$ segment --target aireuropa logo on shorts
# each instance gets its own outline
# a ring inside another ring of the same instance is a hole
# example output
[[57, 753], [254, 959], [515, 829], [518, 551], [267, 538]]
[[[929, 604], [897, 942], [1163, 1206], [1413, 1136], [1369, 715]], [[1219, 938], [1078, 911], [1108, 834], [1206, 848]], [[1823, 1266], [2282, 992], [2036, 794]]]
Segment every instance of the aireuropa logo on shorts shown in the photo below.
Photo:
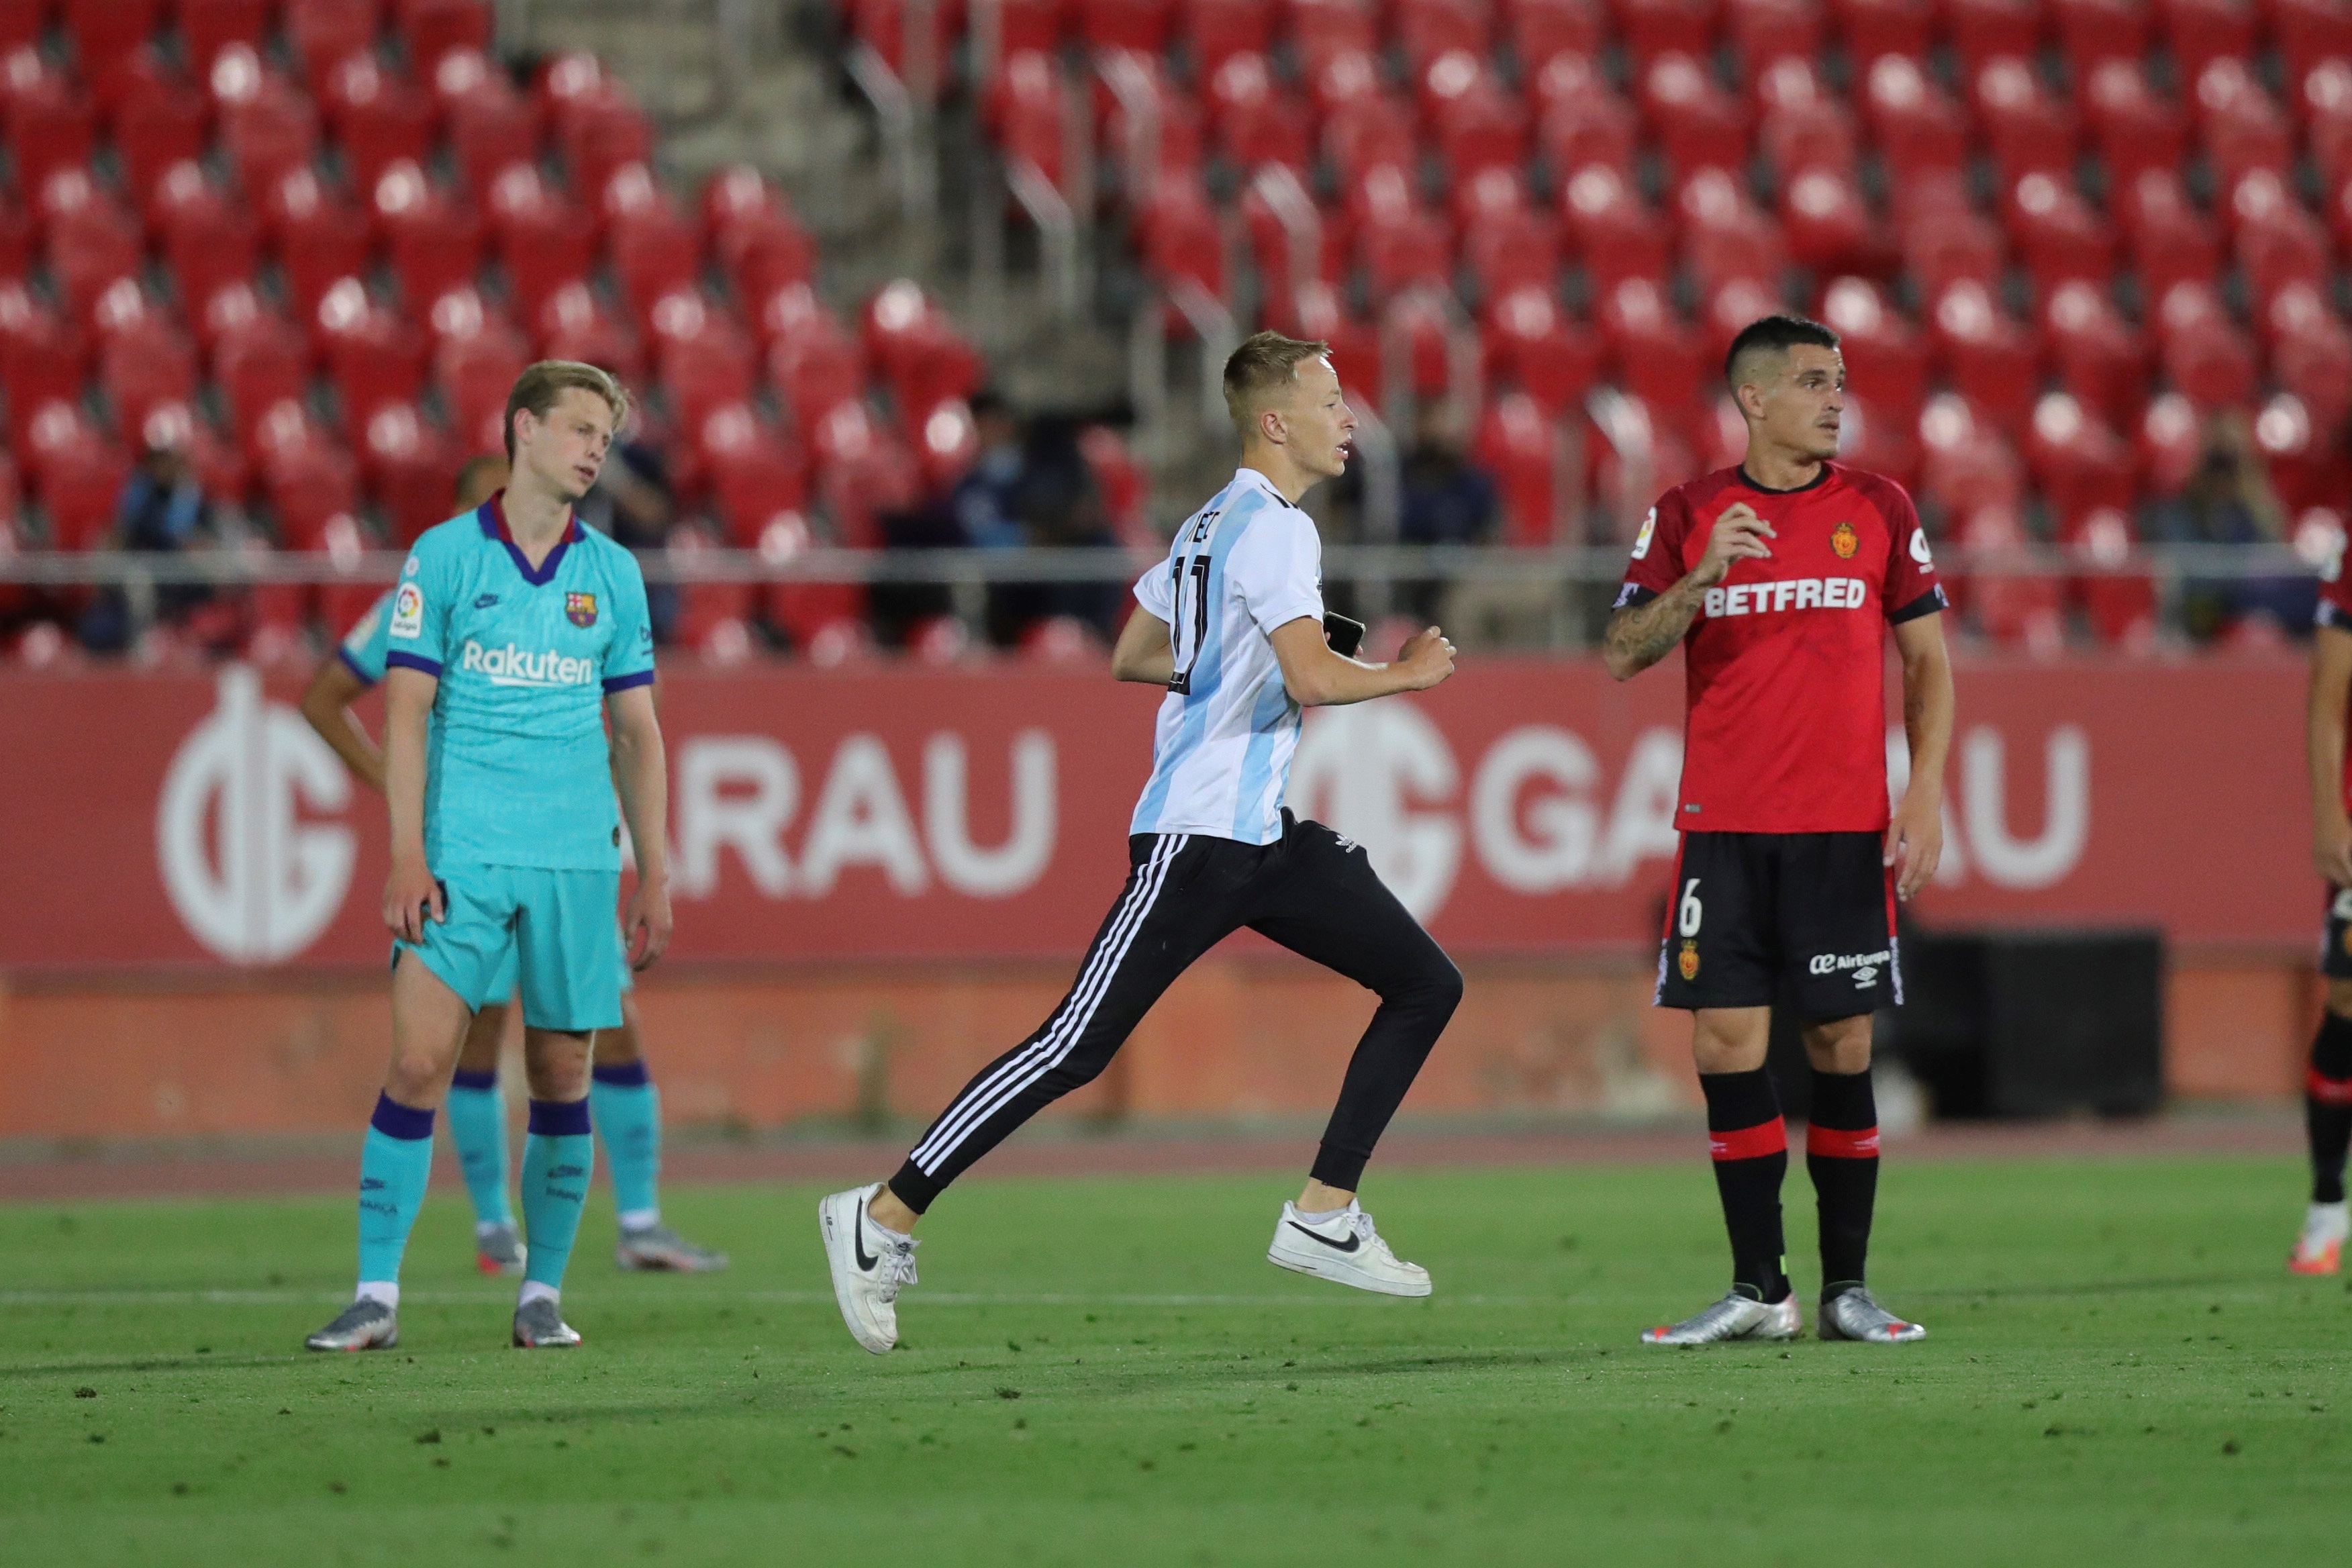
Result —
[[568, 657], [551, 651], [530, 653], [510, 643], [500, 648], [487, 649], [472, 638], [467, 640], [460, 653], [459, 668], [486, 676], [495, 686], [552, 689], [592, 684], [596, 679], [596, 663], [591, 659]]
[[1809, 962], [1809, 973], [1814, 976], [1826, 976], [1849, 973], [1858, 987], [1866, 987], [1875, 983], [1880, 969], [1892, 962], [1892, 950], [1880, 950], [1874, 952], [1841, 954], [1825, 953], [1813, 955]]

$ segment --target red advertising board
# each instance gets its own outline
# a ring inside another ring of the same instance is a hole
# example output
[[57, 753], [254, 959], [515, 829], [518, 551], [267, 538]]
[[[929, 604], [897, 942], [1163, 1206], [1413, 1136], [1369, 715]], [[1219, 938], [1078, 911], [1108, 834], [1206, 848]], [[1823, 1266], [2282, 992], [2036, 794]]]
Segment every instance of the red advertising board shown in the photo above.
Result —
[[[1154, 693], [1089, 670], [703, 671], [676, 667], [664, 674], [679, 958], [724, 961], [1075, 954], [1091, 934], [1124, 872], [1127, 816], [1147, 771]], [[0, 967], [14, 969], [373, 963], [383, 959], [383, 815], [298, 717], [292, 684], [235, 666], [207, 674], [11, 674], [0, 678]], [[1948, 794], [1948, 867], [1920, 912], [1943, 923], [2150, 923], [2186, 942], [2305, 942], [2316, 930], [2321, 892], [2309, 869], [2300, 743], [2303, 669], [2293, 658], [2248, 657], [2169, 665], [2102, 661], [1965, 665]], [[1435, 692], [1311, 714], [1291, 784], [1291, 805], [1367, 844], [1391, 886], [1457, 951], [1532, 952], [1646, 942], [1670, 872], [1680, 712], [1679, 672], [1664, 668], [1622, 687], [1587, 661], [1472, 660]]]

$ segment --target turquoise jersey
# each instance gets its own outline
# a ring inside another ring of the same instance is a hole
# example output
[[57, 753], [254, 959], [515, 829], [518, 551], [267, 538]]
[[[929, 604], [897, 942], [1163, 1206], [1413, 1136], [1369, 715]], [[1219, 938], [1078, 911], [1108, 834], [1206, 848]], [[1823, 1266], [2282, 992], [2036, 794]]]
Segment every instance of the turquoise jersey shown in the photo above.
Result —
[[381, 681], [385, 671], [390, 609], [394, 592], [387, 590], [351, 628], [336, 650], [341, 660], [364, 685], [372, 687]]
[[653, 645], [642, 574], [626, 549], [577, 522], [535, 571], [513, 544], [496, 495], [478, 510], [428, 530], [415, 543], [385, 619], [385, 666], [415, 669], [438, 679], [428, 743], [425, 833], [429, 862], [618, 872], [620, 827], [603, 709], [608, 695], [655, 681]]

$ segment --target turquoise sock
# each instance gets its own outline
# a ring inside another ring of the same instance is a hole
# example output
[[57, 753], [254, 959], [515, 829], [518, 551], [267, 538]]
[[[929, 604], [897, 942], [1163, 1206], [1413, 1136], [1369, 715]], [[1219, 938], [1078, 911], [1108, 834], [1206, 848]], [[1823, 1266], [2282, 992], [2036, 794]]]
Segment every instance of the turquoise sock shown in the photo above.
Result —
[[401, 1106], [380, 1094], [363, 1145], [358, 1209], [359, 1278], [362, 1282], [397, 1282], [408, 1237], [422, 1205], [429, 1179], [433, 1145], [434, 1110]]
[[505, 1103], [495, 1070], [479, 1074], [460, 1070], [455, 1074], [446, 1102], [451, 1134], [478, 1224], [513, 1225], [514, 1219], [508, 1190], [508, 1153]]
[[522, 1209], [527, 1247], [526, 1281], [560, 1289], [580, 1224], [593, 1157], [588, 1101], [551, 1102], [534, 1100], [530, 1102], [529, 1127], [522, 1163]]
[[657, 1210], [660, 1149], [659, 1095], [642, 1061], [593, 1068], [590, 1093], [594, 1122], [609, 1161], [617, 1210], [624, 1215]]

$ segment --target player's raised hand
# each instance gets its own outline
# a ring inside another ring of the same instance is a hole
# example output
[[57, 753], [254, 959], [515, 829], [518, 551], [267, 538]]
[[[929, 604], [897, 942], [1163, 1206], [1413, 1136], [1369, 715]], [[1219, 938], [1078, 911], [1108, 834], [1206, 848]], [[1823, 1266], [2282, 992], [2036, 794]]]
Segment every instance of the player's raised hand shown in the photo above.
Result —
[[1454, 671], [1454, 647], [1438, 627], [1433, 626], [1409, 637], [1400, 649], [1396, 663], [1410, 672], [1414, 679], [1413, 689], [1429, 689], [1447, 679]]
[[425, 920], [445, 921], [446, 916], [442, 888], [425, 861], [395, 861], [386, 885], [382, 913], [394, 938], [414, 943], [424, 941]]
[[641, 882], [633, 893], [623, 926], [632, 970], [642, 971], [651, 966], [665, 952], [674, 929], [671, 904], [666, 883], [648, 884]]
[[1738, 502], [1720, 513], [1710, 533], [1706, 552], [1690, 574], [1700, 587], [1710, 587], [1721, 583], [1738, 560], [1769, 557], [1772, 552], [1765, 542], [1776, 536], [1772, 528], [1745, 502]]
[[1931, 880], [1939, 867], [1943, 843], [1941, 802], [1906, 795], [1895, 810], [1886, 834], [1884, 864], [1895, 869], [1895, 891], [1899, 900], [1907, 901]]

